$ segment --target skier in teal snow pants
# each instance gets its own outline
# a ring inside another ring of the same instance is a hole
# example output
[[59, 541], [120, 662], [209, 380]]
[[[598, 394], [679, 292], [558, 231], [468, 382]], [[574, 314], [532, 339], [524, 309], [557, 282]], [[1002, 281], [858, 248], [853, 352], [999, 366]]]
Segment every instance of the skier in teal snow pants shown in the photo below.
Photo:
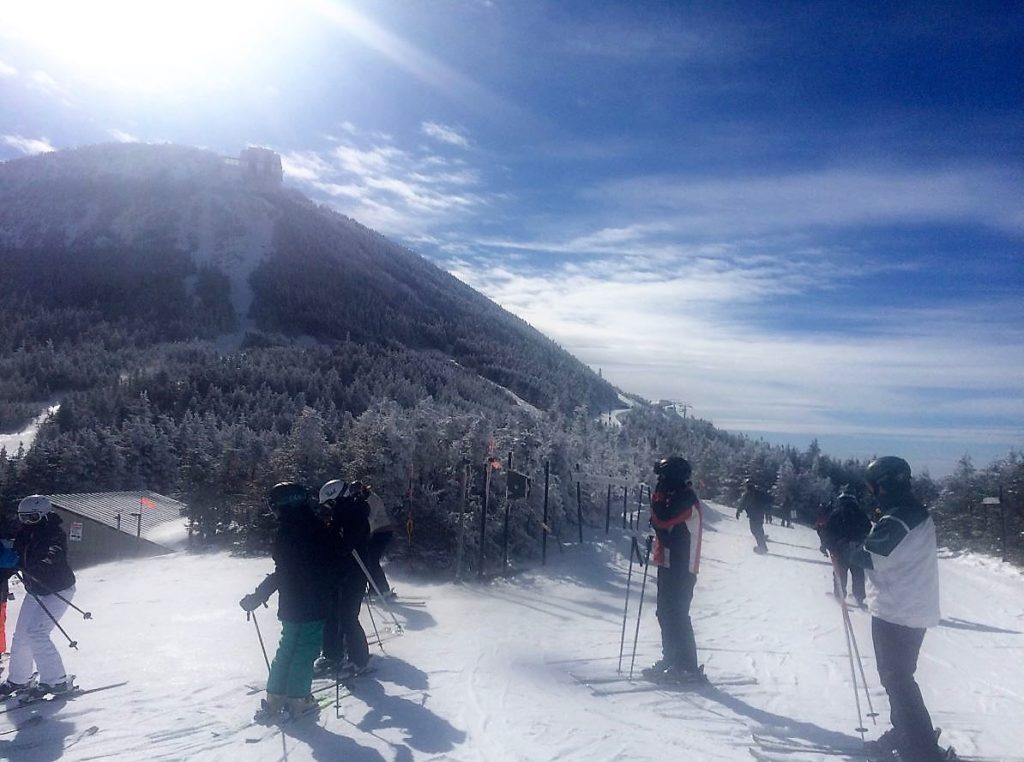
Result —
[[306, 487], [292, 483], [279, 483], [269, 492], [269, 503], [280, 523], [273, 544], [274, 572], [266, 577], [254, 591], [241, 599], [240, 606], [248, 613], [263, 605], [276, 590], [279, 601], [278, 617], [282, 623], [282, 634], [267, 680], [267, 694], [254, 718], [258, 722], [270, 723], [305, 713], [316, 706], [311, 691], [313, 664], [320, 651], [329, 596], [334, 594], [339, 560], [327, 529], [314, 512], [312, 496]]

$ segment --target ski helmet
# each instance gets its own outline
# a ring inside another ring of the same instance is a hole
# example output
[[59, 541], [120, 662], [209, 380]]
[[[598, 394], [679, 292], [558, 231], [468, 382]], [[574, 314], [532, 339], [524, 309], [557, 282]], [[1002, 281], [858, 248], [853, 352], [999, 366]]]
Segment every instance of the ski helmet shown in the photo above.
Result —
[[659, 461], [654, 467], [654, 472], [659, 476], [677, 482], [684, 482], [690, 479], [692, 471], [690, 463], [684, 458], [677, 456], [670, 456]]
[[859, 508], [859, 503], [855, 495], [846, 492], [842, 492], [837, 496], [836, 501], [837, 505], [841, 507], [850, 506], [850, 507]]
[[911, 469], [906, 460], [896, 456], [882, 456], [871, 461], [867, 466], [865, 476], [866, 480], [873, 490], [879, 485], [883, 485], [890, 489], [897, 487], [910, 487]]
[[334, 479], [325, 483], [321, 488], [319, 492], [319, 502], [323, 504], [342, 496], [347, 489], [347, 484], [343, 481], [339, 479]]
[[282, 482], [275, 485], [268, 493], [268, 501], [274, 510], [286, 510], [299, 507], [309, 503], [309, 491], [305, 486], [290, 482]]
[[53, 507], [51, 502], [45, 495], [29, 495], [21, 500], [18, 507], [18, 517], [21, 522], [31, 524], [37, 523], [47, 514], [53, 511]]

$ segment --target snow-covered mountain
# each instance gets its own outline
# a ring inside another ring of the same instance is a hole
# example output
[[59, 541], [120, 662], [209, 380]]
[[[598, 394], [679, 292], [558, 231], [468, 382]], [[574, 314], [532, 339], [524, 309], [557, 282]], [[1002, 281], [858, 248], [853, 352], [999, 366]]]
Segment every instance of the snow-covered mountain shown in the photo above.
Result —
[[[622, 531], [590, 538], [588, 544], [548, 548], [549, 566], [490, 583], [427, 584], [389, 569], [396, 587], [410, 602], [393, 608], [406, 633], [398, 638], [384, 629], [392, 619], [377, 607], [373, 619], [386, 641], [374, 650], [379, 669], [319, 715], [274, 731], [247, 722], [256, 707], [266, 670], [255, 626], [236, 604], [272, 568], [269, 559], [183, 554], [81, 569], [75, 602], [94, 618], [67, 613], [61, 623], [79, 645], [77, 652], [61, 647], [68, 666], [85, 689], [128, 681], [122, 686], [0, 716], [0, 757], [26, 762], [124, 760], [424, 762], [437, 760], [562, 762], [695, 760], [701, 762], [749, 761], [753, 732], [789, 743], [858, 748], [857, 713], [840, 609], [830, 594], [830, 570], [811, 528], [769, 526], [769, 555], [755, 556], [745, 522], [735, 521], [730, 508], [710, 505], [701, 571], [692, 610], [701, 661], [718, 687], [688, 694], [622, 681], [586, 687], [573, 677], [614, 678], [625, 630], [624, 672], [630, 669], [640, 590], [645, 589], [634, 663], [637, 671], [660, 656], [653, 580], [632, 569], [629, 614], [623, 621], [629, 539]], [[1024, 586], [1020, 571], [983, 557], [947, 555], [940, 560], [943, 620], [924, 639], [918, 679], [942, 738], [961, 753], [1010, 762], [1024, 755]], [[886, 699], [875, 674], [868, 613], [857, 609], [850, 613], [878, 722], [867, 719], [867, 695], [858, 694], [870, 740], [888, 727]], [[272, 607], [256, 611], [260, 633], [272, 656], [279, 630]], [[799, 762], [858, 759], [857, 755], [788, 752], [775, 758]], [[21, 600], [20, 587], [8, 613], [13, 626]], [[365, 610], [362, 621], [371, 634], [374, 626]]]

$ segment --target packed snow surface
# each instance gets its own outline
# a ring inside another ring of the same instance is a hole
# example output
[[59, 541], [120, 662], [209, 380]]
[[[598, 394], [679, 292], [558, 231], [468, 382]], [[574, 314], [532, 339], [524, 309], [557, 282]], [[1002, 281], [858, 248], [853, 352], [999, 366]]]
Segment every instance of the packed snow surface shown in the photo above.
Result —
[[[79, 645], [77, 652], [61, 646], [68, 667], [85, 689], [128, 680], [124, 686], [0, 715], [0, 757], [29, 762], [61, 760], [343, 760], [347, 762], [435, 760], [748, 760], [752, 732], [803, 743], [858, 744], [857, 714], [840, 608], [830, 594], [830, 570], [811, 528], [768, 526], [770, 554], [755, 556], [745, 521], [735, 521], [729, 508], [710, 505], [701, 571], [692, 610], [701, 658], [717, 688], [685, 693], [621, 683], [594, 687], [637, 688], [621, 695], [596, 695], [572, 676], [612, 677], [618, 665], [628, 567], [629, 534], [589, 529], [587, 545], [548, 546], [549, 565], [486, 583], [424, 584], [391, 567], [394, 584], [410, 603], [395, 602], [393, 612], [406, 631], [399, 637], [384, 630], [392, 618], [375, 606], [374, 619], [386, 642], [376, 649], [377, 672], [356, 682], [354, 692], [321, 712], [277, 730], [248, 724], [261, 696], [246, 685], [262, 687], [267, 673], [255, 625], [237, 605], [273, 566], [269, 559], [179, 554], [81, 569], [75, 603], [93, 615], [90, 621], [70, 610], [61, 623]], [[943, 621], [924, 638], [918, 680], [943, 740], [962, 752], [1008, 761], [1024, 750], [1024, 581], [1020, 573], [994, 560], [945, 554], [941, 561]], [[868, 612], [853, 609], [851, 616], [879, 724], [864, 718], [871, 739], [888, 727], [886, 698], [876, 679]], [[636, 651], [636, 672], [660, 656], [652, 579], [648, 577]], [[633, 567], [622, 666], [629, 669], [643, 575]], [[274, 597], [256, 620], [271, 657], [279, 634]], [[12, 630], [23, 595], [20, 586], [9, 609], [8, 633]], [[793, 762], [817, 758], [803, 753], [790, 755]]]

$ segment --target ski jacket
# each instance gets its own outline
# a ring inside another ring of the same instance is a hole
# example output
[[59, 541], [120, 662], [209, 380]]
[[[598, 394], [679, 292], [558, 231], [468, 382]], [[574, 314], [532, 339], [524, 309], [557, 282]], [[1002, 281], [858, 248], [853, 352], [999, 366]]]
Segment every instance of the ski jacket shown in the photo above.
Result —
[[340, 570], [342, 581], [365, 580], [365, 574], [351, 554], [354, 550], [366, 564], [370, 531], [370, 507], [366, 499], [360, 497], [338, 498], [332, 511], [331, 526], [332, 534], [339, 539]]
[[737, 519], [740, 513], [745, 511], [750, 519], [757, 521], [763, 521], [765, 514], [770, 511], [771, 505], [771, 499], [768, 494], [756, 488], [743, 491], [737, 510]]
[[687, 571], [694, 575], [698, 575], [702, 537], [703, 513], [699, 499], [691, 487], [671, 488], [660, 480], [651, 498], [651, 524], [655, 531], [656, 539], [652, 554], [653, 563], [659, 567]]
[[393, 530], [392, 521], [382, 498], [375, 493], [371, 492], [366, 499], [369, 506], [369, 521], [371, 534], [383, 531], [389, 531]]
[[25, 591], [33, 595], [43, 596], [61, 592], [75, 585], [76, 579], [67, 561], [67, 537], [62, 528], [62, 520], [58, 514], [51, 512], [44, 515], [38, 523], [22, 525], [14, 539], [13, 550], [17, 557], [17, 567], [6, 572], [7, 579], [17, 571], [21, 572], [25, 581]]
[[852, 542], [862, 543], [871, 531], [872, 525], [866, 514], [860, 508], [850, 504], [841, 504], [834, 509], [825, 520], [823, 529], [819, 534], [826, 547], [831, 550], [835, 550]]
[[303, 507], [282, 514], [273, 546], [272, 556], [275, 562], [275, 570], [257, 587], [256, 592], [265, 602], [276, 589], [278, 593], [278, 618], [287, 622], [311, 622], [325, 619], [328, 601], [334, 594], [338, 556], [327, 528], [310, 509]]
[[868, 598], [869, 608], [873, 616], [894, 624], [916, 628], [925, 628], [937, 625], [940, 620], [938, 564], [935, 524], [926, 508], [911, 497], [885, 509], [881, 517], [861, 544], [850, 544], [849, 564], [864, 567], [872, 584]]

